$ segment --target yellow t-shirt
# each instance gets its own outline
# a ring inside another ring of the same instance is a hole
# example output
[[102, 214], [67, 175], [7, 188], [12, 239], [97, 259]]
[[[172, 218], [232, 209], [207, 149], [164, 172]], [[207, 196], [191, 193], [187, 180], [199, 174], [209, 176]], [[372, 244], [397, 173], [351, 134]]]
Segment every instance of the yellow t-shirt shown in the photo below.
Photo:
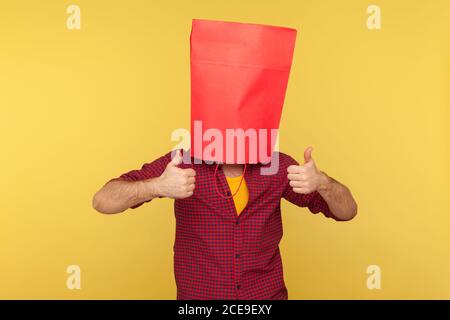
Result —
[[238, 192], [234, 195], [233, 199], [236, 209], [238, 215], [243, 211], [247, 204], [248, 203], [249, 195], [248, 189], [245, 180], [242, 176], [237, 176], [239, 177], [226, 177], [231, 193], [232, 194], [234, 194], [238, 188], [242, 178], [242, 183], [240, 188]]

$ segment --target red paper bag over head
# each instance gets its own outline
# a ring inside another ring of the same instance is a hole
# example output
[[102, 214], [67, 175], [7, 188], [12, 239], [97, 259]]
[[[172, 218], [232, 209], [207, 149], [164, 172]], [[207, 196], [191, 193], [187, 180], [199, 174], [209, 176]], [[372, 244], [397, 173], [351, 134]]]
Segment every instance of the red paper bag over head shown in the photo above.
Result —
[[206, 161], [222, 163], [264, 163], [270, 161], [274, 148], [291, 67], [297, 30], [283, 27], [195, 19], [192, 23], [190, 42], [191, 82], [191, 154], [196, 158]]

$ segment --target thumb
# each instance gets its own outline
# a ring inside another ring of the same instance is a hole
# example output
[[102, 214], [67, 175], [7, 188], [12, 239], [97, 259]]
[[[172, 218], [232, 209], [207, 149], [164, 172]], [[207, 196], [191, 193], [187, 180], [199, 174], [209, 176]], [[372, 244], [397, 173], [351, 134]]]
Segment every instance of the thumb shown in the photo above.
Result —
[[311, 161], [312, 160], [312, 156], [311, 156], [313, 149], [312, 147], [308, 147], [304, 152], [304, 160], [305, 164]]
[[167, 165], [172, 166], [177, 166], [181, 164], [183, 159], [181, 155], [180, 150], [176, 150], [175, 154], [172, 158], [171, 162]]

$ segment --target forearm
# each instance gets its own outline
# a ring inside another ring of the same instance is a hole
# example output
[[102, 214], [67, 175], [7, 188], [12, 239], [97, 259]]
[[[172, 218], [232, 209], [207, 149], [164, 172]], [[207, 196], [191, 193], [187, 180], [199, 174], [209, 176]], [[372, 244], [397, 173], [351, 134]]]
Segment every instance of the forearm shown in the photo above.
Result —
[[140, 203], [152, 200], [152, 199], [160, 196], [158, 189], [158, 180], [157, 179], [153, 179], [138, 181], [125, 181], [116, 179], [109, 182], [94, 195], [93, 204], [94, 209], [102, 213], [108, 214], [112, 214], [121, 212]]
[[349, 189], [344, 185], [323, 173], [323, 181], [317, 190], [327, 203], [329, 208], [335, 217], [341, 220], [349, 220], [356, 216], [357, 212], [357, 205]]

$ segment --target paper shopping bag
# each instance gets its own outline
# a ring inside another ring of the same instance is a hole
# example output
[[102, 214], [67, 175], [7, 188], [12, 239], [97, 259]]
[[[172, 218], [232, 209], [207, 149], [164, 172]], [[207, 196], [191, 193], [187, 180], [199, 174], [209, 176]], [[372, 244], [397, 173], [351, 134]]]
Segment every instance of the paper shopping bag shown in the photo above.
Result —
[[221, 163], [257, 163], [270, 161], [274, 148], [291, 67], [297, 30], [289, 28], [264, 25], [193, 19], [190, 39], [191, 87], [191, 153], [195, 158], [207, 161]]

